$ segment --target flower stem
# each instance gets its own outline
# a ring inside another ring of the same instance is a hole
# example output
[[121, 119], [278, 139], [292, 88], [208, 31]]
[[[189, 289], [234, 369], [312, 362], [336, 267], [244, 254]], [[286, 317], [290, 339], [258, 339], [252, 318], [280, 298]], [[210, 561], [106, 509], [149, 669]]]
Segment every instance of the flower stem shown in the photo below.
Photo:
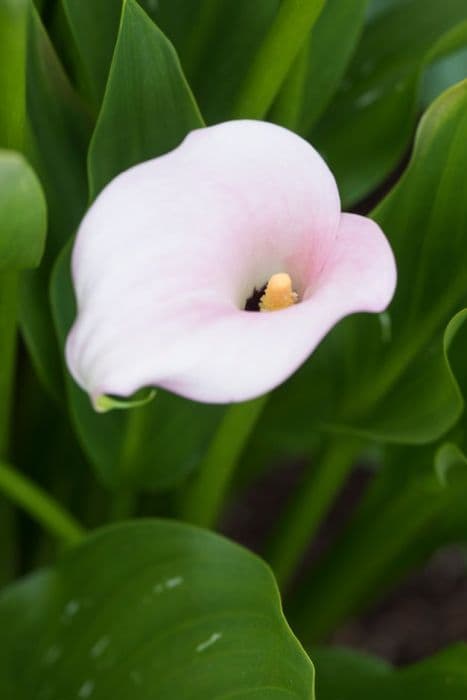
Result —
[[33, 518], [42, 524], [44, 528], [67, 545], [74, 545], [84, 537], [85, 532], [81, 525], [47, 493], [35, 484], [8, 465], [0, 462], [0, 489], [5, 495], [22, 508]]
[[271, 542], [267, 558], [273, 568], [280, 587], [285, 588], [309, 545], [332, 501], [348, 474], [361, 447], [361, 440], [345, 436], [335, 440], [329, 447], [322, 460], [310, 473], [305, 483], [299, 486], [298, 492], [289, 505], [284, 516], [280, 521], [275, 536]]
[[181, 512], [183, 519], [195, 524], [206, 527], [214, 527], [220, 514], [224, 500], [236, 466], [243, 450], [255, 426], [268, 397], [267, 395], [254, 400], [239, 404], [234, 404], [229, 407], [216, 432], [198, 472], [189, 483], [186, 490], [181, 497]]
[[324, 0], [282, 0], [277, 15], [257, 53], [250, 70], [240, 90], [234, 111], [233, 118], [244, 118], [263, 119], [271, 106], [317, 18], [324, 4]]
[[127, 419], [125, 433], [120, 451], [119, 468], [119, 488], [114, 492], [109, 514], [109, 519], [113, 521], [126, 519], [132, 516], [137, 505], [138, 497], [136, 484], [137, 480], [138, 454], [144, 445], [144, 438], [148, 425], [148, 421], [152, 421], [153, 415], [150, 404], [144, 404], [127, 410]]
[[152, 415], [150, 406], [146, 405], [129, 409], [125, 433], [120, 453], [119, 474], [121, 483], [125, 484], [133, 484], [135, 480], [135, 464], [137, 455], [142, 446], [148, 419]]

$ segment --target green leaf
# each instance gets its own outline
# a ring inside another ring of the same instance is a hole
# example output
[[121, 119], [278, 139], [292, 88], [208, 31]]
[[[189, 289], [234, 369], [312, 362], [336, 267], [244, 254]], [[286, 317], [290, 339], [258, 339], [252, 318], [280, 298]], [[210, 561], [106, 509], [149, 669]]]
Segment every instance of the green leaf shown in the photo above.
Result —
[[337, 88], [355, 48], [363, 26], [368, 0], [354, 0], [350, 3], [346, 0], [327, 0], [314, 28], [309, 42], [310, 46], [308, 61], [308, 67], [301, 122], [298, 130], [303, 134], [309, 134], [312, 128], [327, 106]]
[[168, 521], [144, 521], [101, 530], [67, 555], [54, 569], [40, 573], [5, 591], [0, 599], [0, 629], [9, 630], [0, 647], [0, 695], [28, 700], [33, 696], [55, 698], [132, 699], [156, 697], [160, 700], [234, 697], [267, 700], [291, 699], [312, 700], [314, 672], [311, 663], [290, 630], [282, 613], [278, 591], [270, 571], [258, 558], [243, 549], [211, 533]]
[[[352, 397], [348, 411], [362, 416], [353, 423], [352, 417], [347, 424], [353, 433], [379, 440], [409, 444], [423, 444], [439, 438], [457, 422], [464, 408], [464, 401], [449, 361], [450, 346], [467, 321], [467, 309], [461, 311], [450, 320], [442, 334], [435, 331], [433, 340], [424, 347], [426, 328], [422, 324], [422, 319], [414, 321], [410, 339], [401, 332], [404, 342], [389, 356], [381, 374], [381, 382], [375, 379], [365, 395], [363, 388], [360, 397]], [[454, 293], [453, 307], [457, 306]], [[438, 319], [433, 319], [434, 328]], [[428, 312], [424, 320], [429, 321]], [[442, 311], [437, 311], [442, 319]], [[342, 429], [346, 432], [346, 428], [342, 423]], [[350, 408], [351, 401], [355, 405]], [[370, 414], [369, 406], [373, 407]]]
[[118, 173], [143, 160], [158, 156], [175, 148], [191, 130], [203, 126], [203, 121], [183, 74], [175, 51], [170, 43], [134, 0], [124, 0], [120, 29], [102, 107], [91, 143], [88, 160], [90, 185], [92, 198]]
[[349, 70], [336, 97], [314, 131], [309, 134], [311, 140], [324, 155], [337, 179], [345, 207], [361, 199], [385, 179], [400, 161], [410, 142], [416, 122], [419, 88], [424, 68], [437, 58], [467, 44], [467, 7], [464, 0], [411, 0], [407, 2], [391, 3], [371, 20], [367, 26]]
[[79, 65], [77, 73], [81, 76], [85, 91], [90, 97], [95, 105], [99, 105], [104, 94], [118, 30], [122, 8], [122, 0], [99, 0], [99, 2], [82, 2], [82, 0], [60, 0], [77, 49]]
[[0, 150], [0, 271], [15, 269], [33, 268], [39, 265], [44, 249], [46, 229], [46, 205], [41, 186], [34, 172], [23, 157], [18, 153], [11, 151]]
[[[76, 384], [67, 372], [66, 380], [69, 408], [77, 435], [85, 452], [103, 483], [112, 488], [126, 486], [146, 490], [162, 490], [172, 488], [184, 479], [199, 463], [216, 428], [224, 413], [223, 407], [192, 402], [159, 390], [151, 403], [126, 411], [96, 412], [92, 406], [89, 397]], [[52, 280], [51, 291], [52, 302], [61, 351], [63, 358], [65, 341], [76, 313], [70, 270], [70, 245], [58, 259]]]
[[[100, 105], [105, 91], [122, 13], [123, 0], [99, 0], [99, 2], [82, 2], [82, 0], [60, 0], [75, 48], [75, 53], [70, 56], [76, 73], [84, 93], [97, 109]], [[183, 44], [187, 33], [195, 28], [198, 11], [204, 0], [192, 0], [187, 4], [185, 0], [142, 0], [139, 4], [159, 25], [178, 47]]]
[[317, 676], [317, 693], [320, 700], [374, 700], [375, 696], [381, 700], [412, 700], [419, 697], [427, 700], [464, 700], [467, 690], [467, 644], [458, 644], [447, 649], [424, 661], [399, 669], [393, 669], [379, 659], [346, 649], [317, 649], [315, 653]]
[[51, 316], [48, 290], [50, 270], [56, 255], [73, 233], [85, 209], [87, 198], [86, 153], [90, 122], [79, 99], [73, 91], [37, 14], [33, 12], [29, 22], [27, 77], [27, 112], [29, 132], [27, 151], [43, 185], [48, 207], [48, 236], [45, 257], [39, 270], [23, 276], [21, 287], [20, 319], [22, 333], [39, 376], [50, 392], [58, 398], [61, 392], [60, 360]]
[[467, 195], [465, 172], [467, 157], [467, 82], [463, 82], [443, 94], [428, 111], [421, 123], [412, 160], [404, 176], [374, 214], [393, 245], [398, 268], [398, 285], [395, 298], [385, 318], [385, 328], [376, 316], [364, 315], [354, 316], [339, 324], [297, 374], [273, 394], [260, 421], [257, 437], [251, 447], [252, 458], [265, 459], [272, 443], [276, 452], [309, 452], [315, 445], [315, 430], [350, 432], [379, 440], [410, 444], [418, 444], [439, 439], [458, 419], [463, 406], [462, 398], [448, 363], [446, 352], [455, 334], [460, 332], [466, 316], [465, 312], [451, 318], [464, 304], [467, 298], [467, 282], [464, 271], [467, 265], [466, 217], [465, 202]]

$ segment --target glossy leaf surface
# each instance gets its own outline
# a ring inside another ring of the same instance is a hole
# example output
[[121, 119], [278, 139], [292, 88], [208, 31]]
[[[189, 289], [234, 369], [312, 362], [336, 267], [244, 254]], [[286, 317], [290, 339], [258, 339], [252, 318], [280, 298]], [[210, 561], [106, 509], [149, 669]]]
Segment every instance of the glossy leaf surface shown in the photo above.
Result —
[[257, 557], [211, 533], [168, 521], [142, 521], [98, 531], [80, 546], [69, 552], [54, 569], [44, 571], [5, 591], [0, 599], [0, 629], [9, 631], [0, 648], [0, 688], [2, 697], [25, 700], [35, 696], [51, 700], [76, 697], [96, 700], [154, 698], [172, 700], [178, 697], [192, 700], [235, 696], [260, 700], [313, 700], [313, 666], [289, 629], [281, 611], [279, 595], [271, 572]]

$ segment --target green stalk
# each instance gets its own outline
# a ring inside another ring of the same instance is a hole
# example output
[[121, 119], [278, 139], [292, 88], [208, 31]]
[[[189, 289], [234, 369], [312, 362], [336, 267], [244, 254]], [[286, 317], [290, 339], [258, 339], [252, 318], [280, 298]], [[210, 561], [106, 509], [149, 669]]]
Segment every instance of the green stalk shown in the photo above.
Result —
[[298, 54], [286, 79], [274, 103], [268, 116], [268, 120], [285, 127], [294, 131], [298, 131], [301, 121], [301, 116], [303, 105], [304, 91], [308, 74], [309, 56], [309, 44], [307, 43]]
[[125, 519], [132, 516], [136, 507], [138, 497], [135, 491], [135, 462], [139, 451], [144, 441], [144, 437], [148, 424], [148, 419], [152, 419], [152, 413], [149, 405], [141, 405], [128, 410], [125, 435], [120, 454], [119, 467], [120, 487], [114, 493], [110, 509], [109, 518], [113, 521]]
[[323, 459], [311, 470], [305, 482], [299, 486], [284, 515], [280, 520], [274, 537], [270, 544], [267, 558], [273, 569], [280, 587], [285, 588], [308, 547], [330, 505], [347, 476], [361, 447], [361, 440], [350, 437], [337, 437], [324, 454]]
[[299, 52], [306, 40], [324, 4], [324, 0], [282, 0], [281, 4], [276, 17], [257, 53], [250, 70], [239, 92], [232, 118], [243, 118], [262, 119], [266, 115], [279, 91]]
[[184, 520], [205, 527], [215, 527], [221, 511], [236, 465], [266, 403], [268, 394], [255, 400], [239, 404], [234, 404], [228, 408], [224, 417], [210, 445], [198, 472], [190, 482], [181, 497], [181, 514]]
[[4, 463], [0, 463], [0, 491], [41, 524], [49, 532], [67, 545], [73, 545], [80, 541], [85, 535], [85, 531], [71, 515], [47, 493], [24, 476], [20, 474], [10, 466]]

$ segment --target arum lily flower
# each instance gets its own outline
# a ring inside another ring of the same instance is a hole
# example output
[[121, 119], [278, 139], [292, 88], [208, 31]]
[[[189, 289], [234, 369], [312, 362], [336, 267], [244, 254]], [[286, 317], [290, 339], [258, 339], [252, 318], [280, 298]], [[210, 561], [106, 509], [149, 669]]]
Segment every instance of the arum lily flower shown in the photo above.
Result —
[[219, 403], [249, 400], [276, 387], [298, 368], [337, 322], [353, 312], [383, 312], [394, 294], [396, 272], [392, 250], [378, 225], [368, 218], [342, 212], [335, 178], [315, 149], [297, 135], [271, 123], [237, 120], [191, 132], [179, 147], [164, 156], [136, 165], [115, 178], [94, 201], [79, 229], [72, 259], [72, 271], [79, 314], [67, 340], [66, 355], [71, 374], [98, 407], [102, 395], [129, 396], [142, 387], [156, 386], [197, 401]]

